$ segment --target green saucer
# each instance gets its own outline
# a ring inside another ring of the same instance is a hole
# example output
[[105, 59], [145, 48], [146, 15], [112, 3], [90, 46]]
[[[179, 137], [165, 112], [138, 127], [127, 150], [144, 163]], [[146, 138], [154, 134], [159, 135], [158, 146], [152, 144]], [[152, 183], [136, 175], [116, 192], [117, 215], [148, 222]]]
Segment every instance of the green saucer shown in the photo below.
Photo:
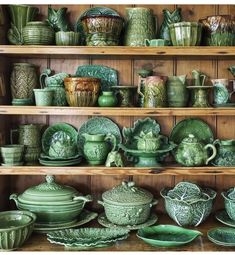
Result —
[[218, 211], [215, 215], [215, 218], [222, 223], [226, 225], [231, 227], [235, 227], [235, 221], [230, 218], [225, 210], [220, 210], [222, 211]]
[[39, 163], [46, 166], [68, 166], [77, 165], [81, 163], [82, 159], [83, 158], [79, 156], [78, 158], [69, 160], [48, 160], [39, 158]]
[[33, 105], [33, 103], [32, 99], [13, 99], [12, 101], [12, 105], [18, 106]]
[[234, 228], [228, 227], [219, 227], [212, 229], [208, 231], [207, 235], [209, 240], [214, 243], [218, 245], [231, 247], [235, 247], [235, 232]]

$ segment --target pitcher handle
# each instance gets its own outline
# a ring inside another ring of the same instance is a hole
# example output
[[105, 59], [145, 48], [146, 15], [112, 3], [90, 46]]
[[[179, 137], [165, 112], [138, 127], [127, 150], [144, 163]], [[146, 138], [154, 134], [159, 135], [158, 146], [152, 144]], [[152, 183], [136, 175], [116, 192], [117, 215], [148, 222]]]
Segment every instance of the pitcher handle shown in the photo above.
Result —
[[206, 75], [204, 74], [200, 74], [200, 78], [202, 78], [202, 80], [200, 80], [201, 84], [201, 86], [204, 86], [205, 78], [206, 80]]
[[220, 141], [221, 140], [218, 139], [214, 140], [213, 145], [220, 145]]
[[149, 39], [145, 39], [145, 46], [150, 46], [150, 40]]
[[14, 134], [14, 133], [18, 133], [20, 131], [17, 129], [11, 129], [10, 132], [10, 143], [13, 144], [14, 144], [13, 138]]
[[215, 146], [211, 144], [207, 144], [204, 148], [207, 150], [209, 148], [211, 148], [213, 152], [211, 156], [206, 160], [206, 165], [213, 159], [215, 158], [216, 154], [217, 151]]
[[45, 88], [46, 86], [47, 88], [46, 82], [46, 78], [50, 77], [49, 76], [50, 73], [51, 75], [51, 70], [49, 69], [45, 69], [41, 75], [40, 76], [39, 80], [41, 89]]
[[137, 93], [143, 97], [144, 97], [144, 95], [141, 91], [141, 82], [142, 84], [142, 81], [145, 86], [146, 78], [142, 78], [140, 75], [139, 78], [137, 89]]

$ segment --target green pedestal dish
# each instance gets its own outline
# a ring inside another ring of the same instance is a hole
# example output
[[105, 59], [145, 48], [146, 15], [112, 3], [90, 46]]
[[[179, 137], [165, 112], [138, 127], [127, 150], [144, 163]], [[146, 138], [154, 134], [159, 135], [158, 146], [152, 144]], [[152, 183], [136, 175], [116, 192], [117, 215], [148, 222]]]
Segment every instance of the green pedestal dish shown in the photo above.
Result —
[[218, 245], [231, 247], [235, 247], [235, 232], [234, 228], [224, 227], [220, 227], [211, 229], [207, 232], [207, 236], [210, 241]]
[[99, 204], [103, 205], [105, 210], [105, 214], [108, 220], [114, 224], [122, 226], [129, 225], [136, 225], [141, 224], [148, 220], [150, 213], [151, 208], [156, 204], [157, 204], [157, 200], [153, 200], [153, 195], [148, 191], [138, 187], [136, 187], [134, 182], [122, 182], [122, 184], [113, 188], [112, 190], [107, 191], [102, 194], [103, 201], [98, 201]]
[[21, 195], [13, 194], [9, 197], [15, 201], [17, 207], [21, 210], [29, 210], [37, 215], [37, 224], [42, 224], [50, 226], [50, 224], [58, 224], [58, 225], [66, 223], [73, 222], [81, 212], [85, 204], [86, 203], [91, 201], [91, 196], [82, 196], [78, 191], [71, 187], [57, 184], [52, 176], [46, 176], [46, 182], [40, 184], [32, 187], [23, 192]]
[[148, 244], [158, 247], [173, 247], [185, 245], [193, 241], [197, 237], [202, 235], [202, 233], [196, 230], [192, 230], [172, 225], [157, 225], [155, 226], [147, 227], [140, 229], [137, 233], [137, 237], [141, 239]]
[[33, 213], [26, 211], [5, 211], [0, 213], [0, 251], [11, 251], [20, 248], [28, 238], [29, 238], [33, 231], [34, 225], [36, 219], [36, 215]]

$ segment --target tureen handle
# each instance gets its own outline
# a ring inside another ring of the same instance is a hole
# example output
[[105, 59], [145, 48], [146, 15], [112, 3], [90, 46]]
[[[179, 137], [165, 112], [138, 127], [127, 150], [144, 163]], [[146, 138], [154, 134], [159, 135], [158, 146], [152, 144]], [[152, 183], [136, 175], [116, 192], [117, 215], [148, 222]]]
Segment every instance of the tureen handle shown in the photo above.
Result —
[[73, 197], [73, 201], [77, 201], [80, 200], [86, 202], [84, 203], [88, 202], [91, 202], [92, 200], [92, 199], [91, 195], [86, 195], [88, 196], [77, 196]]
[[211, 148], [213, 153], [212, 154], [206, 161], [206, 166], [209, 162], [210, 161], [215, 158], [217, 151], [215, 146], [211, 144], [207, 144], [204, 148], [207, 150], [209, 148]]
[[14, 200], [16, 204], [17, 208], [18, 206], [18, 195], [16, 193], [12, 193], [14, 194], [11, 194], [9, 198], [10, 200]]
[[150, 208], [157, 204], [158, 204], [158, 200], [157, 199], [153, 199], [152, 203], [150, 203]]
[[99, 200], [98, 199], [97, 203], [103, 206], [104, 206], [104, 202]]

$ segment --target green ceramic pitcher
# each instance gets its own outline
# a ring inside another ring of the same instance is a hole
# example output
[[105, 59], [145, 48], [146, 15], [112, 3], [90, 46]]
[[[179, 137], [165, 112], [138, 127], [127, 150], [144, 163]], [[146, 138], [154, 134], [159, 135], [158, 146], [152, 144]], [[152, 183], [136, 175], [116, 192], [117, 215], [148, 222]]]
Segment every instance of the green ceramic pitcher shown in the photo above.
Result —
[[167, 93], [168, 105], [171, 107], [184, 107], [187, 105], [188, 99], [188, 91], [186, 85], [186, 75], [182, 75], [178, 76], [169, 76], [167, 82]]
[[85, 134], [81, 134], [84, 136], [85, 140], [84, 148], [83, 149], [84, 155], [86, 159], [90, 165], [101, 165], [105, 163], [108, 154], [111, 150], [111, 149], [107, 141], [113, 138], [113, 135], [111, 134], [106, 134], [108, 135], [102, 134], [93, 134], [83, 133]]

